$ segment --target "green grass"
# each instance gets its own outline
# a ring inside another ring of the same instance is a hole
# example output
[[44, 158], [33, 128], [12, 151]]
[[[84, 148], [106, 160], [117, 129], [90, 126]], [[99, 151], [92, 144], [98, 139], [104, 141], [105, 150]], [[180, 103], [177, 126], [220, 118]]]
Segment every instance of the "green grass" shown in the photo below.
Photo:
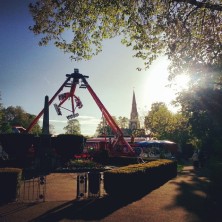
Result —
[[177, 172], [181, 172], [183, 170], [184, 166], [185, 165], [178, 164], [177, 167]]
[[101, 166], [101, 165], [97, 163], [90, 160], [86, 160], [78, 159], [76, 160], [70, 160], [67, 165], [68, 167], [73, 168], [100, 168]]

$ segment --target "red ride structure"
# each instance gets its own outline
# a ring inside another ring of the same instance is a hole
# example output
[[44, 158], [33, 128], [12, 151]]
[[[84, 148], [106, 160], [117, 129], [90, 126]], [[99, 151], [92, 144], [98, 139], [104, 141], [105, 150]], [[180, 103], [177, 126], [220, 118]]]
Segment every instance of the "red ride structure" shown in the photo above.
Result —
[[[62, 115], [61, 108], [65, 109], [71, 112], [71, 115], [67, 116], [67, 119], [77, 118], [79, 114], [75, 112], [77, 108], [81, 109], [83, 105], [80, 99], [75, 94], [76, 89], [78, 84], [80, 88], [87, 89], [91, 95], [97, 105], [101, 111], [108, 124], [111, 128], [115, 135], [115, 137], [112, 142], [108, 149], [108, 153], [110, 157], [121, 156], [136, 156], [134, 149], [130, 145], [124, 138], [123, 133], [110, 114], [98, 97], [89, 84], [86, 79], [90, 77], [80, 74], [78, 69], [74, 69], [74, 73], [66, 74], [67, 79], [66, 80], [54, 95], [49, 101], [49, 107], [58, 95], [59, 100], [59, 104], [54, 104], [55, 109], [58, 115]], [[26, 133], [28, 133], [38, 121], [44, 112], [44, 108], [36, 117], [32, 122], [28, 128], [26, 129]], [[67, 109], [61, 106], [70, 98], [71, 100], [71, 110]], [[61, 93], [65, 86], [66, 87], [70, 88], [70, 91], [65, 93]]]

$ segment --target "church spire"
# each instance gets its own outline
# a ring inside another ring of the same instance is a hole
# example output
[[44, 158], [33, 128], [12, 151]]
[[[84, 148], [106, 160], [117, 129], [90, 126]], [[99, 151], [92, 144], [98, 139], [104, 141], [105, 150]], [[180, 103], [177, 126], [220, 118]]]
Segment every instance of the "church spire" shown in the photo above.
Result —
[[135, 93], [133, 90], [133, 92], [132, 107], [131, 112], [129, 124], [129, 128], [132, 130], [137, 129], [141, 128], [140, 127], [138, 116], [137, 107]]

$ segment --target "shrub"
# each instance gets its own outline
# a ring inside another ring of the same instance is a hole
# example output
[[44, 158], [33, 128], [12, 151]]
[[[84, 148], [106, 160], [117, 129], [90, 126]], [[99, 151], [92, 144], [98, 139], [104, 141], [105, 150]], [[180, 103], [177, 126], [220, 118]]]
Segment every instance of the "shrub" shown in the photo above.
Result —
[[34, 139], [34, 135], [30, 134], [21, 134], [13, 133], [11, 134], [0, 134], [0, 141], [2, 142], [5, 152], [9, 155], [9, 159], [14, 161], [14, 166], [19, 167], [24, 167], [28, 164], [27, 161], [27, 157], [28, 151], [31, 146], [33, 143]]
[[86, 160], [79, 159], [75, 160], [70, 160], [67, 164], [68, 167], [71, 168], [98, 168], [101, 167], [99, 168], [103, 167], [99, 164], [90, 160]]
[[222, 193], [221, 189], [222, 185], [222, 161], [217, 159], [218, 158], [212, 158], [209, 162], [210, 178], [209, 193], [214, 200], [216, 202], [220, 202], [218, 203], [222, 204]]
[[73, 158], [75, 154], [79, 154], [82, 153], [83, 149], [83, 146], [85, 139], [83, 136], [79, 135], [74, 135], [62, 134], [55, 137], [53, 139], [53, 145], [57, 154], [61, 157], [64, 161], [65, 162]]
[[21, 180], [22, 173], [22, 169], [16, 168], [0, 168], [0, 182], [1, 180], [0, 187], [0, 202], [10, 202], [16, 200], [17, 195]]
[[177, 175], [177, 163], [173, 161], [169, 160], [159, 160], [141, 164], [136, 164], [118, 168], [107, 171], [104, 172], [104, 187], [107, 193], [111, 195], [118, 195], [120, 196], [125, 195], [125, 196], [132, 195], [130, 196], [141, 194], [146, 192], [157, 187], [166, 182]]

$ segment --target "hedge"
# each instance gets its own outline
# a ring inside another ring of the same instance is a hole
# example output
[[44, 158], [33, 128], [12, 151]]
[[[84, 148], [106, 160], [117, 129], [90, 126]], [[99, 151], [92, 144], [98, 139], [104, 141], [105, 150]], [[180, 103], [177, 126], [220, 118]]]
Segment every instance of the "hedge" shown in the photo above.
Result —
[[52, 145], [58, 155], [62, 157], [63, 159], [67, 161], [68, 160], [74, 158], [74, 155], [82, 153], [85, 139], [86, 138], [81, 135], [77, 135], [61, 134], [56, 137], [52, 137]]
[[14, 201], [16, 200], [18, 192], [20, 185], [22, 174], [22, 169], [16, 168], [0, 168], [0, 182], [1, 180], [0, 187], [0, 202], [3, 203]]
[[[44, 137], [41, 136], [37, 137], [31, 134], [16, 134], [11, 133], [9, 134], [0, 134], [0, 140], [2, 143], [5, 152], [8, 154], [10, 161], [7, 161], [1, 166], [20, 167], [22, 168], [30, 165], [29, 149], [33, 144], [35, 148], [35, 156], [32, 158], [35, 158], [37, 154], [42, 143], [44, 143]], [[82, 153], [83, 149], [83, 145], [85, 141], [85, 137], [81, 135], [65, 135], [61, 134], [56, 137], [52, 137], [49, 141], [47, 139], [45, 146], [50, 147], [57, 153], [59, 157], [66, 161], [73, 158], [75, 154]]]
[[104, 187], [106, 192], [110, 195], [126, 196], [131, 195], [136, 195], [141, 194], [148, 191], [160, 186], [177, 175], [177, 165], [176, 161], [162, 159], [146, 163], [140, 164], [135, 164], [110, 170], [104, 172]]

